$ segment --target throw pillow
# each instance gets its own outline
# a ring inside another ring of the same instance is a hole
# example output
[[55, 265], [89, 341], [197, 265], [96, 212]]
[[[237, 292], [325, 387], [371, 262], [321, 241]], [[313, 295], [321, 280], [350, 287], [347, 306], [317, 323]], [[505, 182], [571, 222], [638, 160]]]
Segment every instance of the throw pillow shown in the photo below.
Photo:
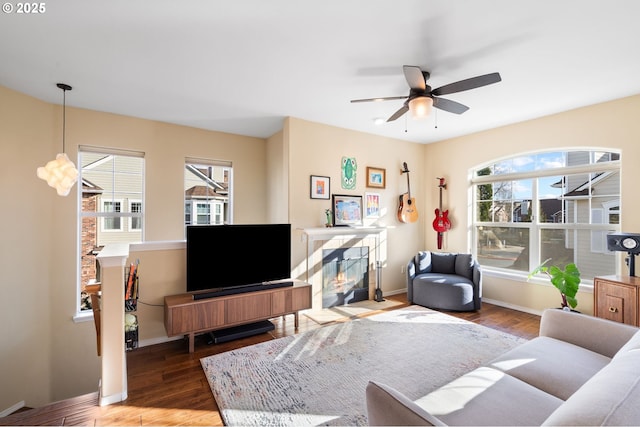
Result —
[[431, 272], [431, 252], [427, 251], [421, 251], [416, 255], [415, 262], [417, 271], [416, 274], [422, 274]]
[[473, 259], [471, 254], [457, 254], [455, 264], [455, 273], [458, 275], [466, 278], [473, 281]]
[[431, 271], [436, 273], [449, 274], [455, 274], [456, 254], [450, 253], [441, 253], [431, 252], [431, 262], [432, 266]]

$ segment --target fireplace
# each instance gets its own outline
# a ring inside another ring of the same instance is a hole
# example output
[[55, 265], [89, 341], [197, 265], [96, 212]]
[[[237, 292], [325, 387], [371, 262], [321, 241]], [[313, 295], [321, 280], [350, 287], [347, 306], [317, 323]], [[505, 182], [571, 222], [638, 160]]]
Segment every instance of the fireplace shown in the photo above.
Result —
[[338, 306], [369, 299], [369, 246], [327, 249], [323, 249], [322, 272], [322, 304], [323, 308]]
[[[386, 258], [386, 250], [387, 233], [385, 227], [328, 227], [306, 228], [302, 229], [302, 240], [307, 245], [304, 280], [312, 285], [312, 310], [322, 310], [324, 303], [323, 296], [325, 285], [323, 277], [327, 275], [323, 266], [323, 258], [334, 251], [336, 256], [341, 250], [364, 247], [368, 249], [367, 275], [368, 279], [360, 289], [351, 293], [348, 298], [357, 293], [356, 299], [372, 300], [374, 296], [374, 291], [380, 280], [379, 274], [381, 270], [382, 263]], [[344, 299], [344, 294], [342, 298], [334, 293], [333, 298], [338, 305], [338, 299]], [[362, 293], [366, 294], [367, 287], [369, 294], [363, 297]], [[327, 288], [327, 299], [329, 299], [329, 288]], [[337, 270], [331, 273], [337, 276]], [[360, 249], [359, 255], [362, 255], [362, 249]], [[348, 302], [354, 302], [351, 298]]]

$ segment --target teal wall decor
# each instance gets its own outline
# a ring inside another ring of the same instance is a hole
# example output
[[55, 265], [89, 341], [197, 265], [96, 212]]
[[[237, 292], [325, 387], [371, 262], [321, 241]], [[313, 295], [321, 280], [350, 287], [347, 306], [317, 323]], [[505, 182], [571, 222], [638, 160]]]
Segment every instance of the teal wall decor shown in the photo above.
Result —
[[342, 157], [341, 172], [341, 185], [343, 189], [349, 189], [347, 190], [355, 189], [356, 185], [357, 162], [355, 158]]

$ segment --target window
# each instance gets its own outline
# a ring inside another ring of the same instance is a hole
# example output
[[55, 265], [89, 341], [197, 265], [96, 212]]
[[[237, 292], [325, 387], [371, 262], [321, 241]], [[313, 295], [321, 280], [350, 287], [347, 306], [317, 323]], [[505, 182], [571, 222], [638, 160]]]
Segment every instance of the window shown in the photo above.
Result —
[[[106, 217], [102, 218], [102, 231], [122, 231], [121, 221], [120, 217], [115, 216], [113, 217]], [[114, 200], [104, 200], [102, 203], [102, 212], [113, 213], [120, 213], [122, 212], [121, 208], [122, 202], [121, 200], [116, 201]]]
[[91, 310], [90, 301], [85, 291], [86, 286], [100, 280], [100, 272], [96, 256], [107, 243], [129, 243], [143, 241], [144, 207], [144, 159], [142, 153], [81, 146], [79, 152], [79, 228], [79, 285], [79, 311]]
[[184, 186], [184, 196], [185, 202], [184, 219], [185, 225], [216, 225], [232, 223], [231, 213], [232, 189], [232, 168], [230, 162], [195, 159], [187, 159], [185, 163]]
[[551, 257], [556, 266], [573, 262], [580, 268], [583, 279], [590, 279], [597, 275], [615, 274], [617, 266], [614, 254], [606, 250], [606, 234], [619, 231], [620, 199], [620, 156], [617, 152], [581, 151], [560, 151], [521, 155], [489, 164], [473, 170], [473, 252], [483, 266], [490, 270], [504, 270], [526, 274], [546, 259]]
[[[142, 230], [142, 225], [141, 216], [131, 216], [129, 219], [129, 230]], [[133, 214], [142, 214], [142, 202], [138, 200], [129, 200], [129, 211]]]

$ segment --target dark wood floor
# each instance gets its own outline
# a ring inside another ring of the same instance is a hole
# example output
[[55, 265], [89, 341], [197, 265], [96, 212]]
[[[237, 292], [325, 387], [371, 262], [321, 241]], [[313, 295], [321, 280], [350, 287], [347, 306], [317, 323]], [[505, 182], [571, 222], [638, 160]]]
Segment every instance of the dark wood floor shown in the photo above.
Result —
[[[194, 353], [188, 354], [186, 341], [181, 340], [140, 348], [127, 354], [128, 376], [128, 399], [124, 402], [102, 407], [98, 406], [98, 394], [94, 393], [1, 418], [0, 425], [215, 425], [223, 425], [214, 399], [199, 361], [203, 357], [277, 338], [294, 334], [293, 315], [272, 320], [277, 329], [269, 333], [217, 345], [207, 345], [205, 336], [196, 337]], [[484, 303], [480, 312], [448, 313], [455, 316], [528, 339], [538, 336], [539, 320], [537, 316]], [[298, 332], [304, 332], [322, 327], [302, 314]], [[406, 294], [387, 297], [403, 303], [396, 309], [407, 305]]]

